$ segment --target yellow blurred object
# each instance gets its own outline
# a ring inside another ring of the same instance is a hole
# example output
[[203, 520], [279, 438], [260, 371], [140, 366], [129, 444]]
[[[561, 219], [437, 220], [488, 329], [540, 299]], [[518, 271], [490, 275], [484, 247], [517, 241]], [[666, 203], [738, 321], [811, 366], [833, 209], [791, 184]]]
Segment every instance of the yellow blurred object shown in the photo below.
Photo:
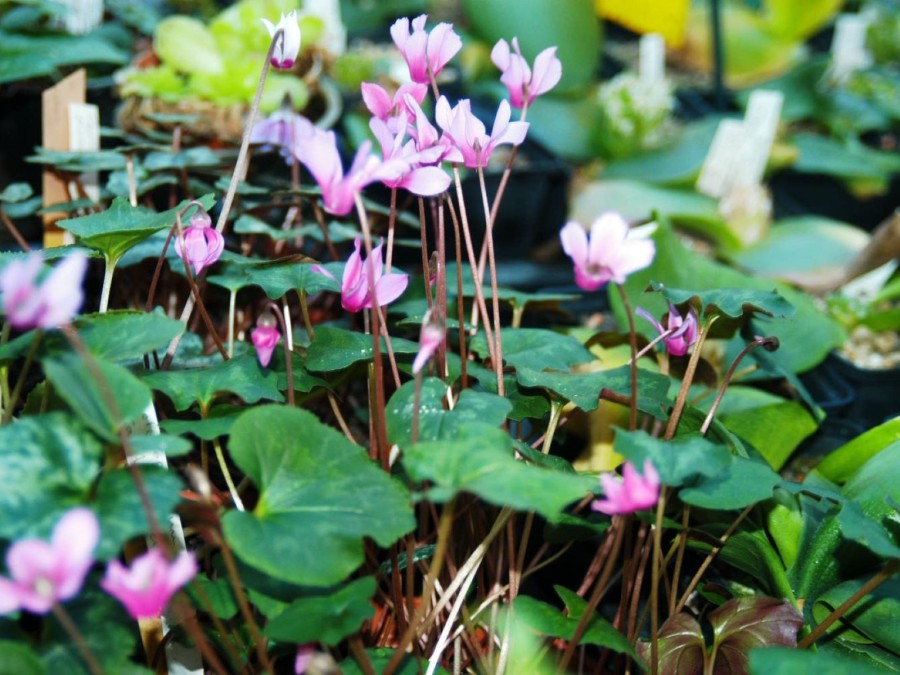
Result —
[[631, 30], [641, 33], [660, 33], [664, 38], [668, 47], [679, 47], [684, 43], [688, 11], [690, 0], [594, 0], [595, 9], [600, 16], [618, 23]]

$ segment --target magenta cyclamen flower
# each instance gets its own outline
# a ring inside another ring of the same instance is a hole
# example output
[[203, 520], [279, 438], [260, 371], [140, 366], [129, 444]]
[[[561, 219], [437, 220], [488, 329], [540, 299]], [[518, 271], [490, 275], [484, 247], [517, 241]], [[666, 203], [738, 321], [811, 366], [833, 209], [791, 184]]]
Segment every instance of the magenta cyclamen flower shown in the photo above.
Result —
[[83, 507], [70, 510], [55, 525], [49, 542], [38, 539], [25, 539], [13, 543], [7, 551], [6, 565], [11, 578], [0, 577], [0, 615], [21, 609], [38, 614], [48, 613], [55, 604], [72, 598], [78, 593], [93, 562], [93, 554], [100, 537], [99, 525], [96, 517], [92, 511]]
[[561, 61], [556, 56], [556, 47], [549, 47], [541, 52], [535, 59], [533, 72], [520, 51], [518, 40], [514, 37], [512, 41], [512, 50], [507, 42], [501, 38], [491, 51], [491, 59], [502, 72], [501, 81], [509, 91], [510, 101], [513, 106], [520, 109], [531, 104], [536, 97], [545, 93], [557, 85], [562, 75]]
[[259, 362], [262, 367], [267, 367], [270, 362], [280, 338], [280, 332], [274, 324], [274, 321], [270, 315], [269, 320], [273, 322], [271, 323], [261, 318], [251, 333], [251, 340], [256, 349]]
[[119, 600], [134, 619], [140, 619], [160, 616], [175, 593], [197, 574], [197, 565], [193, 555], [185, 551], [180, 552], [171, 562], [159, 549], [153, 548], [133, 560], [129, 569], [116, 560], [112, 560], [109, 564], [100, 585], [105, 591]]
[[590, 238], [582, 225], [574, 221], [568, 222], [560, 232], [561, 243], [566, 254], [574, 261], [576, 285], [587, 291], [595, 291], [609, 281], [623, 283], [627, 275], [651, 265], [655, 252], [655, 245], [646, 233], [637, 234], [631, 231], [627, 223], [619, 213], [607, 212], [596, 219], [591, 226]]
[[266, 19], [261, 19], [269, 33], [270, 37], [274, 37], [278, 29], [283, 31], [282, 37], [278, 41], [272, 53], [271, 63], [274, 67], [286, 69], [293, 67], [299, 53], [301, 45], [301, 34], [296, 11], [291, 11], [287, 15], [282, 14], [278, 24], [274, 25]]
[[40, 285], [37, 280], [42, 268], [43, 260], [39, 253], [32, 253], [23, 260], [14, 260], [7, 265], [0, 274], [0, 291], [6, 321], [16, 329], [27, 330], [34, 328], [49, 329], [58, 328], [70, 322], [83, 304], [82, 282], [87, 266], [87, 257], [79, 252], [70, 254], [50, 272]]
[[660, 483], [658, 474], [652, 463], [648, 460], [644, 463], [643, 476], [638, 474], [635, 468], [630, 462], [626, 462], [623, 468], [623, 474], [621, 480], [614, 472], [602, 473], [599, 478], [606, 499], [594, 500], [591, 505], [592, 509], [610, 515], [618, 515], [627, 514], [654, 506], [659, 498]]
[[445, 147], [436, 145], [421, 151], [417, 149], [415, 140], [411, 139], [404, 143], [405, 133], [402, 129], [395, 135], [390, 130], [387, 123], [377, 118], [372, 118], [369, 126], [381, 146], [384, 159], [398, 170], [390, 174], [385, 174], [382, 180], [389, 188], [403, 188], [419, 196], [433, 196], [442, 193], [450, 186], [450, 176], [439, 167], [431, 165], [438, 162], [445, 151]]
[[[354, 242], [354, 251], [347, 260], [342, 277], [341, 290], [342, 305], [347, 311], [354, 312], [373, 307], [371, 290], [374, 286], [378, 306], [385, 306], [397, 299], [406, 289], [408, 282], [408, 275], [399, 273], [384, 274], [382, 253], [383, 243], [373, 249], [370, 257], [364, 261], [361, 255], [361, 241], [358, 236]], [[314, 266], [314, 271], [334, 279], [333, 275], [327, 270], [319, 266]]]
[[405, 97], [409, 96], [417, 104], [421, 104], [427, 94], [427, 85], [413, 82], [401, 84], [392, 96], [378, 84], [363, 82], [361, 86], [361, 92], [364, 104], [373, 116], [387, 123], [393, 133], [414, 120], [414, 112], [410, 109]]
[[200, 212], [191, 217], [191, 225], [183, 230], [183, 244], [181, 236], [175, 239], [175, 253], [192, 266], [197, 276], [203, 269], [215, 263], [221, 255], [224, 249], [224, 238], [215, 228], [211, 227], [210, 217], [205, 213]]
[[699, 322], [697, 314], [693, 307], [689, 308], [687, 315], [683, 316], [673, 304], [669, 302], [669, 311], [663, 318], [663, 323], [658, 322], [655, 317], [642, 308], [637, 308], [636, 313], [651, 323], [661, 336], [671, 330], [675, 331], [663, 339], [668, 353], [674, 356], [683, 356], [696, 341], [698, 336]]
[[500, 102], [490, 136], [487, 135], [485, 125], [471, 113], [471, 102], [467, 99], [460, 100], [452, 110], [445, 97], [441, 96], [437, 103], [435, 114], [437, 123], [444, 132], [443, 141], [450, 147], [445, 158], [452, 162], [463, 162], [469, 168], [486, 167], [496, 146], [503, 144], [512, 144], [517, 145], [523, 142], [528, 129], [528, 123], [520, 121], [510, 122], [511, 111], [508, 101], [504, 100]]
[[288, 164], [292, 164], [292, 158], [296, 156], [299, 158], [299, 146], [315, 133], [315, 128], [312, 122], [290, 109], [281, 109], [255, 124], [250, 134], [250, 143], [277, 147]]
[[391, 26], [390, 33], [395, 44], [402, 54], [408, 66], [411, 79], [418, 83], [428, 83], [431, 76], [436, 77], [444, 67], [462, 47], [462, 40], [453, 30], [452, 24], [441, 23], [434, 27], [429, 34], [425, 29], [427, 15], [421, 15], [412, 21], [412, 33], [410, 33], [410, 22], [408, 18], [400, 18]]

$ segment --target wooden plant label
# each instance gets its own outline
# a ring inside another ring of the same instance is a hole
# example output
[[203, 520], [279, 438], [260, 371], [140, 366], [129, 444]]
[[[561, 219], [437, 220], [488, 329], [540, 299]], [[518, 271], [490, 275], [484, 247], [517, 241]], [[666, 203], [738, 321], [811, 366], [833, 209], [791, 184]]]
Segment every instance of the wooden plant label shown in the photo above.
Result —
[[665, 77], [665, 42], [663, 36], [658, 33], [651, 33], [641, 37], [639, 44], [639, 75], [641, 80], [649, 84], [661, 83]]
[[[70, 104], [86, 104], [86, 73], [84, 69], [79, 69], [42, 93], [42, 146], [49, 150], [66, 151], [70, 149], [70, 137], [69, 108]], [[44, 207], [70, 200], [67, 183], [50, 169], [44, 169], [42, 182], [43, 202]], [[66, 215], [59, 212], [43, 213], [44, 233], [43, 242], [45, 248], [65, 245], [65, 232], [54, 224]]]

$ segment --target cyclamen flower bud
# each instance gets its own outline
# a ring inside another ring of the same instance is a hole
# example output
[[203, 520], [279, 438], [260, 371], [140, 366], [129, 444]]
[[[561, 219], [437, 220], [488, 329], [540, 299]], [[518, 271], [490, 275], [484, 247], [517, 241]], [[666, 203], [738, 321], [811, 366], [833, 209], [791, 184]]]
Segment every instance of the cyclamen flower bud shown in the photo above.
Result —
[[283, 32], [272, 52], [271, 63], [275, 68], [290, 69], [296, 61], [301, 47], [301, 34], [296, 11], [291, 11], [286, 15], [282, 14], [278, 24], [274, 25], [266, 19], [261, 19], [269, 33], [270, 37], [274, 37], [278, 30], [282, 30]]
[[275, 319], [270, 312], [266, 312], [257, 319], [257, 325], [251, 333], [251, 339], [256, 349], [259, 362], [262, 367], [267, 367], [270, 362], [281, 335], [277, 327]]
[[210, 226], [211, 220], [207, 213], [197, 213], [191, 219], [191, 225], [183, 231], [183, 244], [182, 237], [175, 238], [175, 253], [192, 266], [197, 276], [203, 269], [215, 263], [221, 255], [224, 249], [224, 238], [216, 229]]

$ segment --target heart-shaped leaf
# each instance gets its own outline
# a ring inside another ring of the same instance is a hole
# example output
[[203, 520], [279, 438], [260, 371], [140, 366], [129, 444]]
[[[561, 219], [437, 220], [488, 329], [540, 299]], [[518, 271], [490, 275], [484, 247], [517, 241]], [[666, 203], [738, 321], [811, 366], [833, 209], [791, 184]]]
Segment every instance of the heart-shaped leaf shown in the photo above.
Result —
[[[524, 368], [538, 370], [568, 370], [573, 366], [593, 361], [594, 357], [579, 341], [570, 336], [544, 329], [509, 328], [502, 330], [503, 358], [506, 363], [518, 368]], [[483, 333], [479, 333], [471, 342], [471, 350], [483, 358], [489, 355], [487, 344]]]
[[[703, 675], [706, 656], [706, 649], [701, 626], [692, 616], [682, 612], [669, 617], [660, 628], [658, 643], [658, 672], [682, 675]], [[638, 641], [636, 648], [637, 653], [645, 663], [650, 663], [652, 652], [650, 643], [646, 641]]]
[[[316, 329], [315, 338], [308, 348], [306, 366], [309, 370], [322, 372], [340, 370], [362, 361], [367, 361], [373, 358], [373, 341], [371, 335], [331, 326], [324, 326]], [[395, 354], [415, 354], [419, 348], [418, 343], [401, 338], [391, 338], [391, 344]], [[382, 336], [380, 351], [383, 357], [386, 353], [386, 344]]]
[[714, 635], [713, 645], [714, 675], [725, 675], [749, 671], [748, 654], [752, 648], [772, 645], [795, 646], [797, 641], [797, 632], [803, 625], [803, 618], [797, 609], [789, 602], [761, 596], [731, 599], [708, 616]]
[[642, 467], [645, 461], [651, 461], [658, 473], [663, 484], [672, 487], [678, 487], [694, 476], [715, 476], [731, 464], [731, 456], [726, 447], [712, 442], [701, 436], [680, 436], [670, 441], [655, 438], [643, 431], [635, 431], [617, 430], [613, 449], [638, 467]]
[[364, 451], [306, 411], [272, 405], [251, 409], [240, 416], [232, 428], [229, 449], [236, 466], [259, 488], [259, 501], [252, 512], [229, 511], [223, 519], [224, 531], [236, 554], [250, 565], [278, 579], [310, 586], [330, 585], [344, 580], [363, 560], [363, 537], [369, 537], [382, 546], [388, 546], [414, 526], [407, 493], [402, 486], [370, 461]]

